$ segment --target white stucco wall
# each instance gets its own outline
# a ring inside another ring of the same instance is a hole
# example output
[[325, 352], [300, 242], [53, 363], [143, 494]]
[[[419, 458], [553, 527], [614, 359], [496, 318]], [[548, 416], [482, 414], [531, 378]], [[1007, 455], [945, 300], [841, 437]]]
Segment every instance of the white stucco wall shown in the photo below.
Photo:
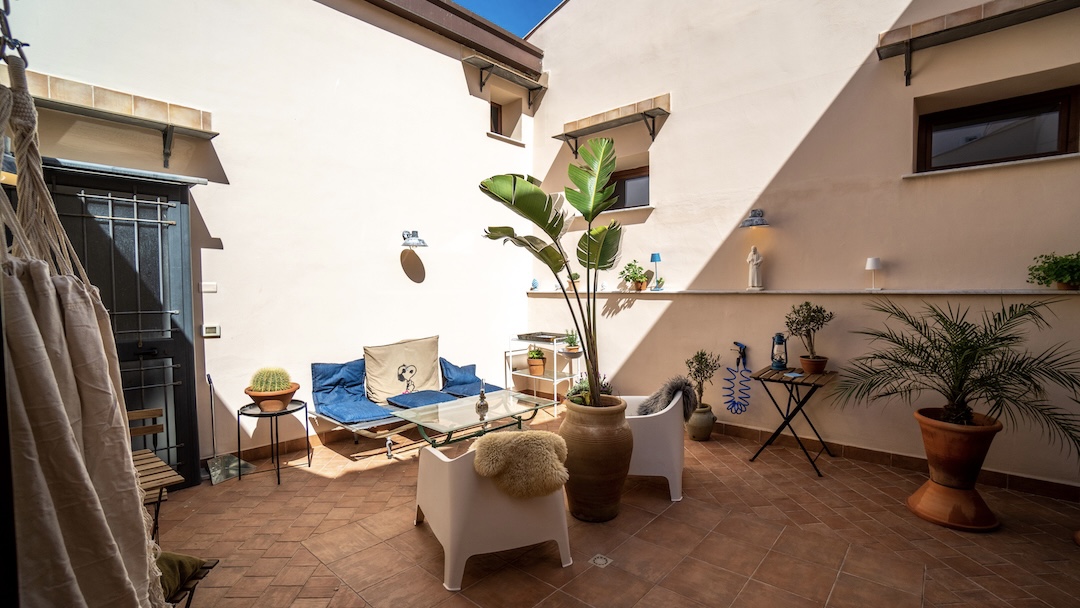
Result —
[[[171, 170], [212, 180], [193, 189], [195, 282], [216, 281], [218, 293], [197, 295], [196, 322], [221, 324], [222, 339], [196, 339], [197, 379], [212, 373], [220, 415], [247, 403], [242, 391], [254, 367], [282, 364], [297, 376], [307, 398], [310, 362], [359, 358], [363, 346], [439, 333], [443, 354], [456, 362], [477, 362], [484, 376], [500, 378], [507, 336], [525, 330], [560, 330], [570, 325], [562, 298], [525, 292], [534, 275], [547, 290], [555, 284], [526, 254], [481, 239], [483, 226], [522, 223], [477, 192], [477, 182], [495, 173], [526, 172], [542, 178], [549, 191], [561, 190], [572, 154], [554, 138], [565, 123], [670, 92], [672, 111], [652, 142], [641, 123], [609, 131], [623, 164], [650, 164], [652, 209], [624, 212], [626, 261], [661, 251], [665, 293], [607, 299], [601, 326], [602, 366], [622, 394], [650, 393], [700, 347], [734, 362], [733, 341], [748, 343], [751, 368], [765, 366], [768, 340], [792, 305], [810, 299], [838, 313], [818, 338], [834, 370], [866, 347], [851, 331], [878, 322], [864, 307], [867, 256], [882, 258], [878, 281], [909, 307], [927, 299], [980, 309], [1037, 295], [981, 293], [1029, 289], [1025, 269], [1037, 253], [1076, 251], [1080, 159], [1067, 159], [911, 178], [916, 113], [1080, 82], [1079, 10], [916, 53], [911, 87], [904, 87], [902, 57], [879, 61], [873, 53], [879, 32], [974, 5], [976, 0], [681, 2], [660, 6], [640, 0], [570, 0], [529, 38], [544, 51], [548, 88], [533, 116], [521, 117], [523, 148], [486, 136], [489, 107], [473, 68], [460, 64], [460, 46], [356, 0], [137, 2], [90, 3], [53, 0], [14, 4], [12, 33], [28, 42], [32, 70], [211, 111], [218, 137], [208, 144], [178, 137]], [[46, 155], [161, 171], [159, 134], [43, 111], [42, 144]], [[836, 409], [828, 398], [816, 398], [808, 409], [826, 440], [901, 454], [923, 454], [908, 407]], [[1045, 446], [1037, 431], [1020, 429], [997, 438], [986, 469], [1080, 485], [1076, 462]], [[774, 429], [777, 415], [758, 387], [747, 413], [737, 417], [723, 409], [722, 371], [705, 393], [723, 422]], [[1035, 337], [1035, 348], [1059, 339], [1080, 343], [1080, 298], [1070, 294], [1055, 307], [1054, 330]], [[431, 246], [419, 252], [426, 276], [419, 284], [405, 275], [399, 243], [402, 229], [417, 229]], [[764, 254], [765, 293], [746, 294], [746, 253], [755, 244]], [[198, 381], [203, 455], [210, 453], [207, 386]], [[751, 208], [764, 208], [771, 229], [736, 229]], [[219, 450], [232, 450], [231, 432], [219, 434]], [[245, 447], [268, 442], [263, 428]], [[299, 418], [285, 438], [302, 433]], [[1062, 394], [1054, 402], [1076, 410]]]
[[[647, 262], [650, 252], [661, 252], [660, 274], [668, 279], [664, 295], [610, 297], [599, 327], [604, 370], [622, 394], [648, 394], [669, 377], [686, 371], [684, 361], [700, 347], [723, 355], [725, 366], [735, 363], [734, 341], [746, 343], [752, 369], [766, 366], [771, 334], [784, 330], [784, 315], [792, 305], [809, 299], [838, 313], [835, 321], [818, 335], [818, 349], [836, 369], [868, 346], [850, 331], [881, 322], [864, 308], [871, 276], [864, 269], [866, 257], [880, 257], [885, 267], [876, 276], [900, 303], [917, 308], [924, 299], [981, 309], [1052, 294], [977, 295], [984, 291], [1028, 290], [1027, 268], [1035, 254], [1080, 250], [1073, 227], [1080, 223], [1080, 158], [911, 178], [917, 109], [951, 107], [1080, 83], [1079, 10], [915, 53], [912, 86], [904, 87], [902, 56], [879, 62], [875, 53], [878, 33], [974, 5], [974, 1], [799, 2], [680, 2], [658, 7], [639, 0], [571, 0], [550, 17], [528, 40], [544, 49], [551, 88], [536, 116], [533, 171], [555, 190], [565, 185], [565, 166], [573, 160], [568, 148], [552, 138], [568, 122], [670, 92], [672, 111], [652, 143], [641, 123], [596, 134], [614, 138], [619, 156], [649, 154], [652, 212], [627, 212], [611, 216], [625, 223], [623, 258]], [[831, 397], [815, 397], [808, 410], [825, 440], [917, 457], [924, 453], [908, 406], [836, 408]], [[1076, 459], [1049, 447], [1037, 430], [1011, 429], [995, 441], [986, 469], [1074, 484], [1080, 483]], [[779, 419], [765, 393], [755, 386], [749, 412], [736, 416], [724, 409], [723, 370], [704, 395], [723, 422], [772, 431]], [[1033, 337], [1033, 348], [1061, 339], [1080, 347], [1080, 299], [1072, 294], [1055, 306], [1054, 330]], [[530, 299], [530, 323], [536, 327], [563, 328], [566, 311], [561, 298], [538, 295]], [[747, 253], [753, 244], [764, 254], [765, 293], [747, 294]], [[751, 208], [764, 208], [770, 229], [736, 229]], [[1078, 411], [1065, 394], [1054, 393], [1055, 405]], [[788, 345], [792, 359], [803, 352], [797, 342]], [[931, 394], [919, 403], [939, 406]], [[720, 291], [712, 296], [685, 291]]]
[[[497, 384], [503, 384], [502, 357], [509, 335], [527, 329], [524, 293], [532, 277], [527, 258], [504, 254], [500, 246], [481, 237], [489, 223], [516, 224], [517, 220], [478, 192], [479, 181], [495, 173], [528, 171], [529, 149], [487, 137], [489, 111], [486, 93], [478, 93], [476, 69], [462, 64], [460, 46], [359, 1], [338, 3], [356, 16], [307, 0], [253, 2], [199, 0], [191, 2], [32, 2], [16, 4], [10, 21], [17, 36], [33, 45], [27, 49], [31, 70], [210, 111], [217, 136], [209, 145], [178, 136], [170, 171], [207, 177], [211, 184], [192, 188], [194, 282], [217, 282], [218, 293], [196, 294], [196, 324], [221, 324], [221, 339], [195, 339], [202, 454], [211, 455], [209, 395], [205, 372], [213, 376], [216, 393], [219, 451], [235, 450], [234, 411], [249, 401], [243, 392], [254, 369], [266, 365], [284, 366], [302, 386], [296, 398], [309, 398], [311, 362], [342, 362], [364, 356], [362, 347], [439, 334], [441, 354], [457, 364], [477, 363], [479, 372]], [[41, 130], [45, 155], [161, 172], [161, 134], [43, 111]], [[430, 247], [416, 250], [424, 269], [422, 283], [408, 278], [402, 263], [401, 230], [417, 229]], [[243, 441], [245, 448], [268, 443], [266, 423]], [[282, 427], [283, 438], [302, 437], [302, 418]], [[532, 117], [522, 117], [522, 138], [530, 138]], [[246, 434], [256, 428], [243, 419]]]

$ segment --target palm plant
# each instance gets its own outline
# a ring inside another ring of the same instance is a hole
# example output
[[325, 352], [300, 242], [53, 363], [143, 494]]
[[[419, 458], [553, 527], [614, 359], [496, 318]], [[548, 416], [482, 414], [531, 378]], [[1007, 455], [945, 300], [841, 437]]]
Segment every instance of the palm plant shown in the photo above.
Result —
[[[527, 250], [550, 270], [556, 278], [572, 316], [575, 328], [581, 340], [589, 391], [582, 396], [586, 404], [600, 405], [601, 383], [596, 335], [597, 305], [597, 287], [599, 283], [599, 271], [612, 269], [617, 263], [621, 245], [622, 226], [616, 221], [594, 227], [594, 220], [617, 201], [610, 180], [617, 163], [613, 140], [605, 138], [591, 139], [578, 150], [584, 165], [569, 165], [567, 174], [576, 188], [566, 187], [565, 198], [581, 215], [588, 224], [576, 247], [577, 262], [586, 270], [584, 295], [573, 282], [558, 280], [561, 273], [571, 277], [570, 261], [561, 241], [567, 229], [566, 211], [562, 210], [562, 197], [547, 194], [540, 189], [540, 182], [535, 177], [511, 174], [497, 175], [480, 182], [481, 191], [532, 223], [547, 237], [516, 233], [511, 226], [489, 226], [484, 233], [487, 238], [511, 243]], [[568, 283], [571, 287], [573, 298], [564, 285]]]
[[964, 425], [973, 424], [973, 405], [986, 404], [988, 416], [1014, 425], [1021, 421], [1041, 427], [1054, 443], [1060, 441], [1072, 452], [1080, 453], [1080, 417], [1051, 404], [1047, 398], [1047, 385], [1055, 385], [1069, 389], [1075, 402], [1080, 388], [1080, 352], [1055, 344], [1038, 353], [1031, 353], [1023, 347], [1027, 324], [1042, 329], [1050, 327], [1042, 313], [1057, 299], [1002, 306], [1000, 311], [983, 313], [982, 319], [968, 320], [968, 310], [926, 304], [921, 313], [915, 314], [888, 300], [869, 303], [868, 308], [886, 314], [886, 321], [897, 321], [903, 328], [865, 329], [857, 332], [884, 346], [853, 360], [844, 368], [836, 390], [841, 402], [901, 399], [909, 405], [924, 391], [937, 393], [946, 400], [940, 421]]

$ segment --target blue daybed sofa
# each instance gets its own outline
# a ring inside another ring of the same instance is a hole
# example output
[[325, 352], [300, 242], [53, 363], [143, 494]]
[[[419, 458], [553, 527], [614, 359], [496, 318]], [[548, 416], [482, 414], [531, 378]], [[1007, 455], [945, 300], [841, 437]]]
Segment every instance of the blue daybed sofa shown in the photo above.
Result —
[[[311, 364], [314, 417], [366, 437], [387, 440], [388, 458], [393, 445], [389, 436], [415, 426], [393, 415], [394, 411], [449, 401], [459, 398], [479, 395], [482, 380], [475, 374], [475, 365], [457, 366], [439, 356], [442, 385], [441, 391], [423, 390], [390, 397], [386, 406], [369, 400], [365, 385], [365, 362], [363, 358], [345, 363], [315, 363]], [[486, 393], [503, 389], [499, 386], [483, 383]]]

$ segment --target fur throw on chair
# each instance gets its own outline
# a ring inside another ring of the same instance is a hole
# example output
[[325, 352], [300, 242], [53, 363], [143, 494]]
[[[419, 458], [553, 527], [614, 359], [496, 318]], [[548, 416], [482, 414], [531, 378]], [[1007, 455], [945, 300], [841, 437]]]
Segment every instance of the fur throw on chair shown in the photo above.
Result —
[[520, 498], [530, 498], [548, 495], [562, 488], [568, 479], [568, 471], [564, 465], [567, 455], [567, 448], [564, 439], [555, 433], [545, 431], [494, 432], [481, 437], [473, 444], [476, 454], [473, 466], [479, 475], [491, 478], [496, 487], [511, 497]]
[[692, 381], [684, 376], [677, 376], [667, 381], [665, 385], [639, 405], [637, 415], [645, 415], [662, 411], [681, 390], [683, 396], [682, 403], [684, 410], [684, 420], [689, 420], [691, 415], [698, 406], [697, 398]]

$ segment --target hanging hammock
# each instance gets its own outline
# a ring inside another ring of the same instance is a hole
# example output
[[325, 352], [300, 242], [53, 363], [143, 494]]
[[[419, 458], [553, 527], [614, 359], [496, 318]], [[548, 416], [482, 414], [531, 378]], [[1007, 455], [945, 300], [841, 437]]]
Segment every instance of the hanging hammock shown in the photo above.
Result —
[[38, 146], [36, 110], [28, 90], [21, 44], [9, 37], [5, 6], [0, 15], [4, 46], [17, 49], [20, 56], [5, 56], [12, 88], [0, 86], [0, 127], [10, 126], [17, 168], [18, 212], [0, 188], [0, 228], [10, 231], [12, 247], [0, 247], [7, 406], [9, 419], [20, 605], [48, 607], [100, 606], [104, 607], [166, 607], [155, 559], [161, 550], [150, 536], [151, 520], [143, 501], [132, 459], [117, 353], [108, 314], [96, 288], [92, 286], [60, 222], [44, 180]]

